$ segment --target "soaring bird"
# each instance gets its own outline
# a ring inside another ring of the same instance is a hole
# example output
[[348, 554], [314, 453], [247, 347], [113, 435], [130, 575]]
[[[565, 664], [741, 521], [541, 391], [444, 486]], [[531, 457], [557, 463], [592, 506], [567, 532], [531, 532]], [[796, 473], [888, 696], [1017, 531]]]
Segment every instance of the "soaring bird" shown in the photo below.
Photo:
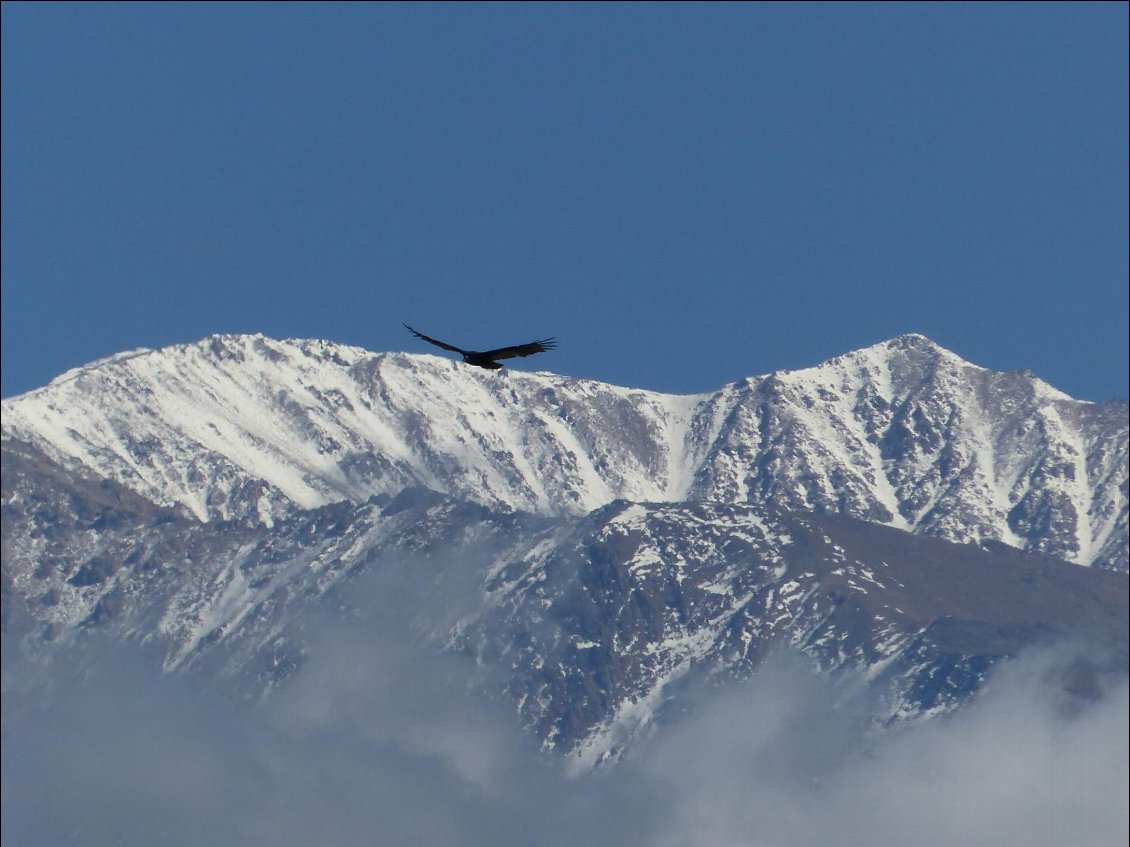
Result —
[[553, 337], [528, 343], [484, 351], [468, 351], [430, 337], [419, 332], [407, 324], [403, 324], [413, 335], [427, 342], [447, 350], [461, 354], [465, 363], [492, 370], [504, 367], [496, 360], [518, 357], [524, 357], [554, 349], [557, 341]]

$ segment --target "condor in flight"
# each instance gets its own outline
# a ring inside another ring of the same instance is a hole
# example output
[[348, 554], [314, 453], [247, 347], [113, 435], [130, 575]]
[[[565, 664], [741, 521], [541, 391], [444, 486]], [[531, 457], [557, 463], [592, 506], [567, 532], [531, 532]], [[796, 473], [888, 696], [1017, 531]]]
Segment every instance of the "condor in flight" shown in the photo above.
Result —
[[447, 350], [461, 354], [465, 363], [488, 369], [500, 369], [504, 366], [496, 360], [518, 357], [524, 357], [554, 349], [556, 345], [556, 338], [549, 338], [537, 341], [485, 351], [473, 351], [465, 350], [427, 336], [404, 324], [407, 329], [415, 336], [427, 342]]

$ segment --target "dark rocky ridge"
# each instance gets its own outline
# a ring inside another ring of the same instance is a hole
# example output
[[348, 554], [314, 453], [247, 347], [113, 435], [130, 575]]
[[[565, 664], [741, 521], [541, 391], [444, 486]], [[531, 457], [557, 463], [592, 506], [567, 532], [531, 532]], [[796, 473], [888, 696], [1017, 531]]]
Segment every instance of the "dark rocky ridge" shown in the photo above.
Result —
[[[357, 505], [343, 502], [299, 513], [275, 524], [201, 522], [179, 510], [156, 507], [116, 484], [70, 473], [26, 444], [5, 443], [3, 488], [5, 638], [19, 637], [31, 653], [61, 649], [96, 632], [143, 641], [163, 653], [168, 670], [217, 663], [255, 690], [278, 684], [305, 661], [304, 613], [327, 603], [349, 602], [353, 581], [375, 575], [393, 579], [435, 645], [474, 653], [546, 748], [570, 754], [589, 764], [617, 756], [642, 732], [650, 731], [684, 678], [746, 678], [780, 644], [800, 649], [827, 671], [857, 670], [869, 676], [879, 704], [876, 721], [897, 720], [952, 710], [975, 694], [990, 667], [1032, 644], [1066, 637], [1089, 643], [1120, 673], [1126, 668], [1127, 576], [1088, 568], [999, 546], [957, 545], [839, 516], [779, 511], [728, 503], [638, 504], [617, 501], [583, 517], [555, 517], [496, 511], [421, 488]], [[1086, 672], [1075, 686], [1086, 690]]]

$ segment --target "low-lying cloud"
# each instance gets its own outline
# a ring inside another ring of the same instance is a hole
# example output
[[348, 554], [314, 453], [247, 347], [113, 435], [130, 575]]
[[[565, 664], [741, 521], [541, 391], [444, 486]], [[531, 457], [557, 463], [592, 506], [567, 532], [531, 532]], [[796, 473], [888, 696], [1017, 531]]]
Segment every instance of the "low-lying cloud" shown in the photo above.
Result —
[[956, 715], [881, 732], [861, 732], [860, 714], [841, 688], [813, 675], [794, 661], [779, 660], [755, 681], [722, 694], [660, 740], [643, 756], [642, 766], [653, 775], [667, 773], [670, 817], [655, 845], [755, 845], [759, 847], [818, 844], [919, 847], [961, 844], [1011, 847], [1124, 844], [1127, 834], [1127, 728], [1128, 688], [1124, 677], [1086, 703], [1064, 697], [1061, 671], [1079, 655], [1074, 648], [1063, 646], [1032, 653], [999, 670], [979, 701]]
[[6, 654], [3, 744], [3, 843], [101, 845], [535, 845], [640, 845], [647, 847], [784, 847], [788, 845], [1072, 845], [1102, 847], [1127, 841], [1128, 687], [1124, 676], [1066, 708], [1059, 671], [1073, 654], [1065, 647], [1034, 652], [998, 671], [977, 703], [954, 716], [887, 731], [868, 731], [863, 688], [817, 676], [799, 656], [779, 656], [746, 684], [687, 693], [685, 711], [618, 765], [572, 778], [562, 762], [542, 757], [505, 706], [475, 692], [491, 687], [467, 658], [438, 654], [414, 642], [398, 617], [383, 609], [347, 623], [323, 621], [315, 626], [310, 655], [303, 669], [263, 700], [247, 702], [207, 673], [160, 675], [141, 650], [106, 645], [84, 658], [81, 673], [56, 669], [48, 685], [25, 686], [18, 658]]

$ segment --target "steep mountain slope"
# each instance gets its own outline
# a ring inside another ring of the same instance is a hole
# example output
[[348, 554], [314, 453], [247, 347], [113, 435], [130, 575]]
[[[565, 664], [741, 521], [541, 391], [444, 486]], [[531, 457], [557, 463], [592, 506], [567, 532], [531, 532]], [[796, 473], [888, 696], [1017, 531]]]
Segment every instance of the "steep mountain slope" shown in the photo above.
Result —
[[615, 501], [586, 515], [551, 517], [519, 512], [498, 512], [419, 487], [357, 505], [341, 502], [293, 514], [270, 527], [246, 522], [202, 522], [186, 510], [157, 507], [117, 483], [69, 473], [29, 444], [6, 443], [3, 482], [4, 632], [34, 653], [71, 645], [96, 632], [142, 641], [158, 651], [168, 671], [215, 664], [257, 691], [281, 683], [304, 663], [309, 638], [304, 625], [312, 613], [347, 615], [367, 583], [404, 611], [422, 639], [474, 655], [491, 688], [508, 700], [546, 749], [570, 755], [582, 768], [618, 757], [641, 734], [651, 730], [684, 679], [749, 677], [769, 653], [783, 644], [802, 651], [827, 670], [857, 670], [872, 682], [878, 722], [949, 711], [973, 696], [993, 664], [1040, 640], [1065, 635], [1085, 640], [1123, 672], [1126, 662], [1127, 577], [996, 546], [992, 551], [930, 539], [844, 517], [771, 511], [743, 503], [644, 504]]
[[704, 395], [673, 396], [542, 373], [485, 372], [431, 356], [379, 354], [322, 341], [277, 341], [258, 336], [215, 336], [191, 345], [123, 354], [66, 373], [44, 388], [3, 402], [3, 437], [32, 445], [70, 469], [85, 468], [165, 507], [183, 505], [201, 520], [248, 520], [270, 525], [300, 510], [423, 486], [495, 509], [518, 509], [549, 516], [582, 515], [618, 499], [640, 502], [704, 501], [839, 513], [953, 541], [994, 541], [1116, 571], [1127, 569], [1127, 412], [1125, 404], [1076, 402], [1027, 373], [999, 374], [973, 366], [921, 336], [906, 335], [804, 370], [751, 378]]

